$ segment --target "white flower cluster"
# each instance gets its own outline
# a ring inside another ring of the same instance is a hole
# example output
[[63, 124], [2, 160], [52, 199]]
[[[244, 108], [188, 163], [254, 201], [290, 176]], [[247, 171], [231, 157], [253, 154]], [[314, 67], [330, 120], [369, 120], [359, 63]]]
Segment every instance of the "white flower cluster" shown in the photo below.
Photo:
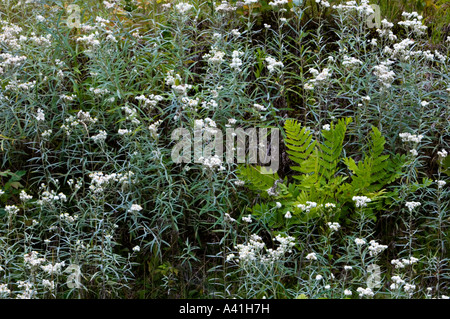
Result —
[[23, 289], [20, 294], [19, 293], [16, 297], [16, 299], [31, 299], [36, 295], [37, 291], [35, 289], [34, 291], [33, 283], [26, 281], [28, 282], [22, 281], [18, 281], [18, 288], [22, 288]]
[[374, 293], [371, 288], [367, 287], [367, 288], [358, 287], [360, 288], [357, 288], [357, 291], [359, 295], [359, 297], [373, 297], [374, 295]]
[[95, 143], [99, 143], [105, 141], [107, 137], [107, 135], [106, 131], [102, 130], [100, 130], [98, 134], [91, 137], [91, 138]]
[[27, 57], [25, 56], [14, 56], [8, 53], [1, 53], [0, 56], [3, 60], [4, 61], [0, 62], [0, 74], [3, 74], [4, 72], [4, 68], [13, 68], [17, 66], [27, 59]]
[[151, 124], [148, 128], [151, 135], [155, 139], [159, 137], [158, 129], [161, 124], [162, 124], [162, 120], [158, 120]]
[[50, 47], [52, 43], [51, 40], [52, 35], [50, 34], [45, 35], [47, 36], [36, 36], [35, 32], [31, 32], [31, 37], [27, 38], [29, 37], [22, 36], [19, 38], [20, 42], [30, 42], [30, 44], [34, 44], [40, 47]]
[[338, 231], [340, 228], [341, 227], [339, 223], [337, 222], [328, 222], [327, 224], [332, 231]]
[[356, 1], [347, 1], [345, 4], [333, 5], [333, 9], [335, 9], [341, 12], [346, 13], [352, 12], [356, 11], [357, 12], [364, 17], [364, 16], [368, 16], [375, 13], [373, 9], [370, 5], [368, 0], [361, 0], [359, 6]]
[[114, 183], [118, 183], [124, 185], [135, 182], [132, 178], [134, 173], [130, 171], [126, 173], [118, 173], [106, 174], [106, 175], [102, 172], [94, 172], [88, 175], [91, 179], [91, 184], [88, 188], [96, 194], [104, 192], [106, 187]]
[[61, 213], [60, 216], [61, 221], [64, 221], [70, 224], [74, 223], [77, 219], [78, 221], [78, 215], [73, 215], [72, 217], [69, 213], [65, 212], [67, 213]]
[[409, 210], [411, 212], [417, 207], [421, 205], [421, 203], [419, 202], [406, 202], [405, 205]]
[[126, 105], [123, 107], [120, 108], [125, 111], [126, 116], [126, 120], [130, 121], [134, 124], [138, 125], [140, 124], [140, 120], [137, 117], [137, 110], [128, 106], [129, 105]]
[[383, 251], [389, 247], [386, 245], [382, 245], [373, 240], [372, 240], [369, 242], [370, 246], [368, 247], [370, 256], [375, 256], [382, 252]]
[[297, 207], [303, 211], [310, 212], [310, 210], [317, 207], [318, 206], [316, 202], [306, 201], [306, 204], [298, 204]]
[[[37, 202], [38, 205], [42, 206], [45, 204], [52, 204], [59, 201], [62, 202], [66, 202], [67, 200], [67, 196], [61, 192], [58, 195], [54, 190], [50, 190], [46, 189], [42, 193], [39, 200]], [[46, 187], [43, 183], [40, 188], [46, 188]]]
[[222, 51], [217, 50], [214, 46], [213, 48], [211, 48], [210, 52], [204, 55], [203, 56], [204, 60], [205, 58], [209, 64], [216, 66], [220, 65], [224, 60], [225, 53]]
[[265, 246], [265, 243], [263, 242], [261, 237], [255, 234], [252, 234], [248, 243], [246, 244], [239, 244], [235, 247], [238, 251], [239, 257], [238, 261], [244, 262], [244, 263], [257, 260], [257, 256], [258, 256]]
[[319, 85], [325, 83], [327, 80], [331, 78], [331, 72], [329, 68], [324, 68], [321, 73], [316, 69], [315, 68], [311, 68], [308, 72], [312, 73], [315, 78], [311, 79], [308, 82], [306, 86], [305, 84], [305, 89], [313, 89], [315, 85]]
[[182, 2], [175, 5], [175, 9], [182, 15], [188, 14], [186, 13], [193, 8], [193, 5], [192, 5], [188, 3], [184, 3]]
[[332, 203], [318, 204], [316, 202], [306, 201], [306, 203], [304, 204], [298, 204], [295, 206], [303, 211], [310, 212], [311, 209], [315, 208], [319, 209], [324, 208], [331, 209], [336, 208], [336, 205]]
[[278, 70], [278, 71], [282, 71], [280, 69], [284, 67], [284, 65], [282, 62], [278, 61], [271, 57], [266, 57], [265, 60], [268, 64], [267, 67], [270, 73], [272, 73]]
[[[237, 245], [236, 248], [238, 250], [239, 256], [238, 261], [243, 263], [247, 263], [253, 261], [258, 261], [265, 264], [270, 264], [276, 261], [281, 259], [286, 253], [292, 252], [292, 248], [295, 244], [295, 238], [290, 236], [283, 237], [280, 235], [276, 235], [275, 240], [281, 244], [275, 249], [267, 249], [264, 253], [265, 244], [260, 236], [252, 234], [249, 241], [246, 245], [242, 244]], [[233, 253], [232, 255], [227, 256], [227, 260], [231, 260], [235, 257]]]
[[391, 58], [395, 59], [398, 58], [404, 61], [410, 60], [409, 59], [413, 51], [409, 48], [414, 44], [414, 41], [410, 39], [405, 39], [400, 42], [393, 45], [393, 50], [388, 47], [384, 47], [384, 53], [390, 54]]
[[443, 180], [437, 180], [434, 182], [436, 182], [438, 186], [438, 190], [439, 189], [443, 188], [446, 184], [447, 183]]
[[358, 59], [354, 58], [355, 57], [350, 57], [346, 55], [345, 54], [343, 60], [342, 64], [349, 69], [352, 69], [358, 66], [364, 65], [363, 64], [363, 62]]
[[392, 86], [391, 85], [395, 78], [395, 72], [391, 71], [389, 66], [393, 64], [394, 62], [390, 60], [385, 60], [387, 61], [380, 62], [382, 63], [374, 67], [374, 74], [378, 79], [384, 88], [388, 88]]
[[385, 37], [391, 41], [396, 41], [397, 39], [397, 37], [391, 30], [394, 25], [394, 24], [390, 22], [385, 19], [384, 19], [381, 21], [382, 29], [378, 29], [376, 30], [381, 38]]
[[220, 4], [215, 7], [215, 10], [218, 12], [229, 12], [234, 11], [237, 9], [234, 7], [226, 1], [224, 0]]
[[409, 259], [404, 259], [398, 260], [400, 259], [395, 259], [391, 260], [391, 264], [395, 266], [396, 269], [401, 268], [403, 268], [408, 265], [412, 265], [418, 262], [419, 259], [414, 257], [410, 257]]
[[77, 38], [76, 41], [79, 42], [86, 44], [86, 45], [92, 49], [92, 48], [96, 48], [100, 46], [100, 42], [98, 39], [99, 35], [100, 36], [98, 31], [95, 31], [95, 32], [88, 35], [83, 35]]
[[393, 290], [398, 289], [402, 286], [401, 285], [405, 284], [405, 282], [401, 277], [396, 275], [397, 276], [392, 276], [391, 279], [394, 282], [390, 285], [390, 289]]
[[267, 107], [264, 106], [260, 104], [255, 103], [254, 105], [253, 103], [253, 107], [259, 111], [267, 111]]
[[202, 132], [205, 131], [211, 134], [218, 132], [217, 125], [215, 121], [207, 117], [208, 118], [203, 119], [199, 119], [194, 121], [194, 124], [195, 130], [201, 130]]
[[205, 168], [209, 169], [212, 171], [216, 170], [221, 171], [225, 170], [225, 168], [222, 164], [223, 162], [221, 158], [217, 155], [216, 155], [206, 158], [202, 156], [198, 158], [198, 160], [204, 167]]
[[147, 97], [143, 95], [140, 95], [135, 98], [136, 100], [141, 101], [143, 102], [145, 107], [146, 107], [150, 106], [151, 108], [155, 107], [158, 103], [164, 99], [163, 97], [159, 95], [152, 94]]
[[354, 240], [356, 245], [360, 246], [364, 244], [366, 244], [366, 240], [359, 238], [355, 238], [355, 240]]
[[241, 67], [243, 63], [241, 59], [240, 58], [244, 53], [240, 51], [234, 50], [232, 53], [232, 62], [230, 65], [230, 66], [234, 71], [239, 72], [241, 71], [240, 67]]
[[61, 96], [60, 94], [60, 100], [61, 98], [64, 102], [73, 101], [76, 96], [75, 94], [69, 95], [62, 94]]
[[132, 204], [130, 208], [129, 207], [128, 212], [133, 213], [137, 213], [143, 209], [142, 206], [141, 206], [138, 204]]
[[441, 149], [443, 150], [437, 152], [438, 156], [443, 159], [444, 158], [446, 158], [448, 154], [448, 153], [445, 149]]
[[29, 91], [34, 88], [36, 84], [36, 80], [31, 81], [22, 83], [20, 81], [12, 80], [14, 79], [10, 80], [9, 84], [5, 86], [5, 91], [9, 91], [10, 90], [16, 92], [21, 90], [25, 91]]
[[273, 7], [282, 6], [286, 4], [288, 4], [288, 0], [273, 0], [275, 1], [271, 1], [267, 4]]
[[243, 215], [242, 220], [247, 223], [251, 223], [252, 222], [252, 218], [250, 214], [246, 216], [244, 216]]
[[48, 265], [41, 266], [41, 269], [45, 272], [50, 275], [56, 274], [60, 274], [61, 273], [61, 269], [65, 266], [65, 262], [63, 260], [62, 262], [53, 264], [49, 263]]
[[176, 93], [180, 95], [186, 95], [187, 91], [192, 88], [192, 85], [186, 84], [181, 84], [182, 80], [180, 74], [175, 74], [174, 76], [174, 72], [175, 71], [171, 70], [167, 73], [166, 80], [166, 84], [170, 86], [173, 90]]
[[0, 30], [1, 30], [0, 35], [0, 42], [7, 46], [8, 47], [12, 50], [20, 50], [21, 48], [18, 37], [19, 33], [21, 33], [23, 29], [15, 24], [9, 23], [6, 21], [1, 20], [0, 23], [4, 24]]
[[6, 205], [5, 207], [5, 211], [10, 215], [17, 215], [17, 213], [18, 213], [20, 209], [17, 206], [13, 205]]
[[36, 267], [46, 262], [45, 258], [41, 258], [39, 257], [39, 253], [35, 251], [31, 251], [30, 253], [24, 254], [24, 263], [29, 267]]
[[9, 288], [8, 290], [8, 285], [6, 284], [0, 284], [0, 296], [6, 296], [4, 295], [8, 296], [11, 292]]
[[291, 236], [282, 237], [281, 235], [277, 235], [274, 239], [280, 243], [280, 245], [275, 250], [271, 248], [267, 249], [267, 254], [263, 256], [261, 256], [261, 262], [266, 263], [272, 263], [276, 261], [281, 259], [286, 253], [292, 253], [292, 247], [296, 246], [295, 245], [295, 238]]
[[406, 132], [404, 133], [400, 133], [399, 136], [401, 138], [402, 142], [407, 142], [420, 143], [424, 136], [422, 134], [418, 135], [414, 135]]
[[49, 290], [53, 290], [55, 289], [55, 285], [54, 281], [46, 280], [48, 279], [44, 279], [43, 278], [42, 283], [44, 287], [45, 288]]
[[27, 194], [23, 189], [20, 193], [20, 199], [25, 202], [31, 200], [33, 197], [34, 196]]
[[87, 132], [89, 126], [96, 123], [99, 120], [95, 117], [91, 117], [90, 113], [81, 110], [77, 113], [76, 117], [71, 115], [66, 119], [65, 118], [65, 123], [60, 127], [66, 132], [67, 136], [70, 136], [74, 127], [76, 127], [81, 124], [86, 130]]
[[315, 0], [316, 3], [323, 6], [328, 8], [329, 6], [330, 8], [330, 3], [328, 1], [324, 0]]
[[366, 207], [367, 205], [367, 203], [371, 202], [371, 199], [365, 196], [354, 196], [353, 195], [352, 200], [355, 201], [355, 205], [357, 208], [362, 207]]
[[306, 259], [309, 260], [317, 260], [316, 252], [315, 254], [314, 252], [312, 253], [307, 254]]
[[423, 17], [421, 16], [416, 12], [408, 13], [403, 11], [402, 15], [407, 20], [398, 22], [398, 24], [403, 26], [408, 29], [412, 30], [415, 34], [419, 36], [425, 34], [425, 30], [427, 29], [427, 26], [423, 25], [422, 22]]

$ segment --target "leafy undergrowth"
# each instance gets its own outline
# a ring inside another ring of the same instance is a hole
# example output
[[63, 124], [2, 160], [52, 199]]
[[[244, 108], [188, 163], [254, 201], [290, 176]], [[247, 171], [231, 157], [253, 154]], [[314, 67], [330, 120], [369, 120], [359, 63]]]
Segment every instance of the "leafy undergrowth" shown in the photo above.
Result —
[[97, 2], [12, 1], [0, 3], [0, 221], [0, 298], [446, 298], [449, 294], [449, 144], [450, 103], [448, 5], [445, 1], [397, 1], [379, 1], [376, 7], [363, 0], [355, 2], [315, 0], [235, 1], [109, 1]]

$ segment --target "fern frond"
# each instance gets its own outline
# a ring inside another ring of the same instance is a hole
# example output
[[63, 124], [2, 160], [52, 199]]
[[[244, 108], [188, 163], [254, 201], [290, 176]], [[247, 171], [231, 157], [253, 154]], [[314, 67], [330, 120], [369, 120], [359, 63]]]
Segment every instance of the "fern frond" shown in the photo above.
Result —
[[340, 119], [336, 125], [330, 123], [330, 130], [323, 130], [322, 133], [324, 140], [319, 146], [321, 151], [320, 156], [319, 163], [321, 167], [320, 173], [329, 180], [335, 175], [342, 151], [344, 138], [348, 124], [353, 120], [350, 118], [346, 118], [344, 119]]
[[285, 145], [288, 149], [287, 152], [290, 159], [298, 165], [290, 167], [294, 170], [307, 174], [313, 172], [306, 170], [305, 161], [307, 161], [314, 149], [316, 145], [316, 141], [311, 139], [313, 136], [310, 130], [305, 127], [301, 127], [301, 125], [295, 120], [290, 119], [285, 122], [284, 128], [286, 133]]
[[279, 177], [277, 173], [271, 174], [261, 174], [261, 167], [258, 166], [242, 165], [237, 168], [237, 173], [240, 179], [246, 182], [246, 186], [247, 184], [250, 189], [261, 191], [266, 191], [274, 185], [275, 181], [279, 180]]

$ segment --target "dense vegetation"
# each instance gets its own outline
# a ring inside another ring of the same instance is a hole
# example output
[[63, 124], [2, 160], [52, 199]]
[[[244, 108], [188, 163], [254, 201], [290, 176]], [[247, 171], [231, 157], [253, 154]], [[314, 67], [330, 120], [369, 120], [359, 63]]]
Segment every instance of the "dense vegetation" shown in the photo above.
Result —
[[[0, 279], [0, 298], [448, 298], [450, 292], [449, 239], [450, 91], [450, 3], [444, 0], [358, 1], [293, 0], [195, 1], [34, 1], [1, 1], [0, 6]], [[210, 157], [205, 149], [214, 147], [220, 132], [247, 132], [250, 138]], [[257, 151], [251, 150], [252, 127], [259, 133]], [[185, 142], [181, 158], [173, 157], [181, 139]], [[271, 171], [263, 168], [268, 156], [277, 166]], [[241, 154], [246, 162], [224, 160]], [[195, 136], [204, 136], [196, 147]], [[249, 160], [255, 155], [259, 162]]]

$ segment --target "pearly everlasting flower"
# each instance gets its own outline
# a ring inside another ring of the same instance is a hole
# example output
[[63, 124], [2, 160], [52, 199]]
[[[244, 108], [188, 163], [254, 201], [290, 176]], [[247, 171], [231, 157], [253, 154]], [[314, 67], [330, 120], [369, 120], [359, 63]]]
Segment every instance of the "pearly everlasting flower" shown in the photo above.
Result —
[[282, 206], [283, 205], [279, 202], [276, 202], [276, 208], [281, 208]]
[[372, 240], [369, 242], [370, 246], [368, 247], [370, 256], [375, 256], [382, 252], [383, 251], [389, 247], [386, 245], [382, 245], [373, 240]]
[[328, 222], [327, 224], [332, 231], [338, 231], [340, 227], [341, 227], [339, 223], [335, 222]]
[[34, 197], [30, 195], [28, 195], [23, 189], [20, 193], [20, 199], [25, 202], [26, 201], [30, 200]]
[[365, 240], [360, 238], [356, 238], [355, 241], [356, 245], [360, 246], [367, 243], [366, 242]]
[[240, 58], [244, 53], [240, 51], [236, 51], [235, 49], [232, 54], [232, 62], [230, 65], [230, 67], [234, 70], [238, 72], [241, 71], [240, 67], [241, 67], [243, 63], [241, 59]]
[[255, 108], [259, 111], [267, 111], [267, 107], [265, 107], [262, 105], [256, 103], [252, 106]]
[[45, 121], [45, 115], [42, 109], [40, 108], [39, 107], [37, 111], [37, 115], [36, 117], [37, 121]]
[[[314, 68], [312, 68], [308, 71], [311, 73], [312, 73], [315, 78], [309, 80], [308, 82], [310, 86], [319, 85], [324, 83], [331, 78], [331, 71], [329, 68], [325, 68], [320, 72]], [[305, 87], [305, 89], [311, 89], [306, 87]]]
[[366, 207], [367, 205], [367, 203], [371, 202], [371, 199], [365, 196], [353, 196], [352, 199], [354, 201], [357, 208], [362, 207]]
[[187, 12], [193, 8], [193, 5], [192, 5], [188, 3], [182, 3], [182, 2], [175, 5], [175, 9], [182, 15], [185, 15]]
[[6, 284], [0, 284], [0, 296], [5, 296], [6, 294], [6, 296], [10, 295], [11, 292], [9, 288], [8, 290], [8, 285]]
[[129, 210], [127, 211], [131, 213], [136, 213], [142, 210], [143, 209], [142, 206], [141, 206], [137, 204], [132, 204]]
[[411, 212], [417, 207], [421, 205], [421, 203], [419, 202], [406, 202], [405, 205], [409, 210]]
[[239, 37], [241, 34], [238, 29], [233, 29], [231, 32], [234, 36]]
[[331, 127], [330, 128], [330, 124], [326, 124], [322, 126], [322, 129], [326, 131], [330, 131]]
[[399, 136], [402, 140], [402, 142], [407, 142], [420, 143], [424, 136], [422, 134], [418, 135], [414, 135], [406, 132], [407, 133], [400, 133]]
[[349, 271], [347, 270], [351, 270], [354, 268], [352, 266], [346, 265], [344, 266], [344, 270]]
[[107, 136], [107, 134], [104, 130], [100, 130], [98, 134], [91, 137], [91, 138], [95, 143], [99, 143], [106, 140]]
[[284, 64], [281, 62], [275, 60], [274, 58], [270, 57], [266, 57], [265, 61], [268, 63], [267, 67], [270, 73], [272, 73], [276, 71], [278, 68], [278, 71], [282, 71], [280, 69], [284, 67]]
[[17, 213], [18, 213], [20, 209], [17, 206], [13, 205], [6, 205], [5, 207], [5, 211], [10, 215], [17, 215]]
[[418, 151], [416, 149], [412, 149], [411, 151], [410, 149], [410, 154], [411, 152], [412, 156], [416, 157], [418, 155]]
[[251, 223], [252, 221], [251, 215], [247, 215], [249, 216], [244, 216], [243, 215], [242, 220], [247, 223]]
[[309, 253], [306, 257], [307, 260], [317, 260], [317, 258], [316, 253], [312, 252], [314, 253]]
[[323, 276], [319, 274], [318, 275], [317, 274], [315, 278], [318, 282], [319, 281], [323, 279]]
[[437, 152], [437, 153], [440, 158], [444, 158], [447, 157], [448, 154], [446, 150], [445, 149], [441, 149], [443, 150]]
[[374, 75], [376, 75], [379, 81], [382, 85], [382, 87], [387, 88], [391, 87], [391, 85], [395, 78], [395, 72], [391, 71], [389, 67], [393, 62], [389, 60], [387, 60], [378, 65], [374, 67]]
[[292, 213], [291, 215], [290, 211], [287, 211], [285, 215], [283, 216], [287, 219], [293, 218], [292, 217]]
[[203, 56], [204, 60], [205, 58], [209, 64], [214, 65], [220, 65], [224, 60], [225, 53], [221, 51], [220, 51], [213, 47], [210, 51], [210, 52], [204, 55]]
[[352, 291], [351, 291], [347, 289], [344, 290], [344, 295], [347, 296], [351, 296], [352, 295]]
[[362, 297], [366, 296], [370, 297], [374, 296], [374, 294], [371, 288], [368, 288], [370, 287], [363, 289], [365, 288], [360, 287], [356, 289], [358, 290], [357, 291], [360, 297]]
[[55, 285], [54, 281], [46, 280], [48, 279], [43, 279], [42, 283], [45, 288], [49, 290], [53, 290], [55, 289]]
[[132, 250], [134, 252], [140, 252], [141, 248], [140, 250], [140, 247], [137, 245], [133, 247]]
[[442, 188], [446, 185], [446, 182], [443, 180], [437, 180], [435, 181], [437, 184], [439, 189]]
[[41, 266], [40, 267], [43, 271], [50, 275], [57, 274], [61, 273], [61, 269], [65, 266], [65, 262], [63, 260], [63, 262]]

